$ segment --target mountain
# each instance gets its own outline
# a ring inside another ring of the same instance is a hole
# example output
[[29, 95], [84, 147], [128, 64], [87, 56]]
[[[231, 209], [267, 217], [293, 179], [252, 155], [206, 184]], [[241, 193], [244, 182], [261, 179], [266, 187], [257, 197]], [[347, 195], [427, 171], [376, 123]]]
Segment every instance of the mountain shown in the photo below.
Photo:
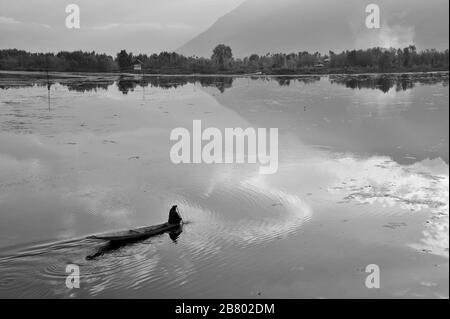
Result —
[[247, 0], [238, 7], [217, 20], [212, 26], [179, 48], [178, 52], [189, 56], [193, 55], [209, 57], [214, 47], [221, 43], [231, 46], [234, 56], [241, 57], [254, 53], [261, 54], [281, 52], [318, 51], [326, 54], [329, 50], [338, 51], [356, 48], [364, 48], [376, 46], [389, 47], [403, 47], [414, 43], [418, 49], [428, 48], [447, 49], [449, 41], [449, 0], [378, 0], [373, 2], [380, 6], [381, 29], [368, 29], [364, 23], [368, 15], [365, 11], [366, 5], [373, 1], [349, 0]]

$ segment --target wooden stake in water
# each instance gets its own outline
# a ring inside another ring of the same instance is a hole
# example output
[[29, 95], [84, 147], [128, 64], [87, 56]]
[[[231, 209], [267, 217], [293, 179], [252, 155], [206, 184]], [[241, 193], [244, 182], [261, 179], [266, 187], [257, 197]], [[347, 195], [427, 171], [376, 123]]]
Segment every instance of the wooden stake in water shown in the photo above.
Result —
[[48, 108], [49, 112], [51, 108], [50, 105], [50, 87], [51, 87], [49, 79], [49, 69], [48, 62], [48, 58], [46, 55], [46, 77], [47, 81], [48, 97]]

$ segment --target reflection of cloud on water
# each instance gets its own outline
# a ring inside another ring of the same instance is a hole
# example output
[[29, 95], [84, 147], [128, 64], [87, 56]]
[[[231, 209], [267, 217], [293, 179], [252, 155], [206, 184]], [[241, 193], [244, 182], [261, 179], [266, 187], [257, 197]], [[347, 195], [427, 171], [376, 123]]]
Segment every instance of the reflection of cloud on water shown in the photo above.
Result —
[[310, 218], [312, 214], [311, 208], [300, 198], [297, 195], [289, 193], [272, 186], [264, 175], [256, 175], [240, 184], [278, 201], [270, 207], [275, 208], [277, 204], [284, 208], [282, 217], [276, 215], [274, 216], [266, 217], [264, 222], [260, 223], [262, 227], [258, 225], [254, 225], [242, 227], [238, 227], [237, 231], [238, 237], [243, 239], [250, 243], [257, 241], [266, 240], [274, 237], [287, 235], [302, 226], [304, 222]]
[[431, 213], [431, 217], [427, 222], [426, 229], [421, 233], [424, 237], [420, 243], [409, 244], [412, 247], [427, 252], [448, 257], [449, 235], [449, 178], [448, 165], [440, 159], [422, 161], [410, 166], [402, 166], [385, 157], [374, 157], [364, 160], [347, 157], [338, 160], [338, 168], [335, 173], [339, 176], [340, 185], [336, 184], [329, 188], [330, 192], [342, 194], [344, 201], [368, 204], [376, 203], [386, 207], [397, 207], [414, 212], [427, 210]]
[[271, 185], [269, 177], [259, 174], [251, 175], [238, 170], [234, 170], [229, 167], [218, 170], [210, 180], [206, 190], [200, 197], [196, 193], [183, 200], [183, 207], [189, 206], [187, 210], [191, 216], [195, 216], [195, 223], [190, 227], [195, 227], [197, 223], [216, 224], [212, 239], [221, 242], [220, 246], [231, 244], [246, 245], [261, 243], [285, 236], [296, 231], [309, 219], [312, 214], [311, 208], [297, 195]]
[[[66, 167], [67, 150], [60, 144], [45, 139], [36, 135], [21, 135], [4, 132], [0, 134], [0, 200], [0, 211], [4, 220], [12, 219], [6, 228], [4, 224], [2, 230], [6, 242], [17, 237], [14, 227], [20, 226], [22, 240], [29, 240], [47, 233], [49, 228], [58, 239], [74, 237], [78, 234], [77, 230], [79, 226], [89, 229], [95, 220], [100, 221], [105, 220], [114, 225], [127, 225], [131, 214], [130, 205], [121, 196], [120, 189], [107, 185], [102, 185], [100, 179], [89, 179], [87, 185], [80, 184], [82, 174], [89, 174], [90, 168], [77, 165]], [[22, 223], [21, 219], [26, 219], [28, 223]], [[76, 158], [72, 153], [71, 159]], [[88, 214], [79, 214], [84, 211]]]
[[0, 152], [1, 155], [8, 156], [14, 158], [18, 160], [33, 159], [39, 159], [48, 160], [53, 159], [57, 157], [57, 152], [43, 144], [39, 137], [30, 135], [19, 135], [10, 133], [2, 132], [0, 135], [0, 143], [1, 147]]

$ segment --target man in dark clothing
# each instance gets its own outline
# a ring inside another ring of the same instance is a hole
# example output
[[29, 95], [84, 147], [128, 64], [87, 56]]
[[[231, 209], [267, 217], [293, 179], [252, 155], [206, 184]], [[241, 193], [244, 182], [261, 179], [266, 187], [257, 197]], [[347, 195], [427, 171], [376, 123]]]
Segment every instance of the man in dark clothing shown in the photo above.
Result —
[[177, 205], [173, 205], [169, 212], [169, 216], [168, 223], [171, 224], [177, 224], [181, 223], [182, 219], [180, 215], [178, 210]]

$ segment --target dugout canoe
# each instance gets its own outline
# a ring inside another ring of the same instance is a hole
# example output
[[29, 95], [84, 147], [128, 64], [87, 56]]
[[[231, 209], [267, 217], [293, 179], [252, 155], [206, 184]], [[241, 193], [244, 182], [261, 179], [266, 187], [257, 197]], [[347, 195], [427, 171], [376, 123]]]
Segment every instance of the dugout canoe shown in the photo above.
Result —
[[133, 229], [114, 232], [100, 234], [86, 237], [90, 239], [94, 239], [105, 240], [114, 242], [121, 241], [128, 241], [142, 239], [153, 236], [158, 235], [170, 231], [174, 231], [180, 228], [182, 224], [175, 224], [163, 223], [163, 224], [141, 227]]

